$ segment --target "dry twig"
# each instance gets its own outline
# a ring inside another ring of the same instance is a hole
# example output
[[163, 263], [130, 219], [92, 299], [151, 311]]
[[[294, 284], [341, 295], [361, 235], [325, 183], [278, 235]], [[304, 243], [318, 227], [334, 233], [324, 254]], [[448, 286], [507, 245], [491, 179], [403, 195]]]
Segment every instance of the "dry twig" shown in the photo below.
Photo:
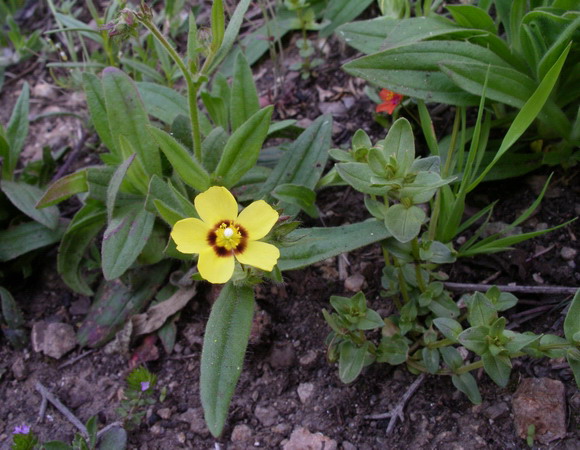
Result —
[[54, 395], [44, 386], [38, 381], [35, 386], [36, 390], [40, 393], [43, 399], [43, 404], [45, 400], [53, 404], [55, 408], [65, 416], [84, 436], [88, 438], [88, 433], [86, 428], [80, 421], [67, 407], [62, 404], [58, 398]]
[[411, 385], [407, 390], [401, 399], [393, 409], [386, 413], [365, 416], [365, 419], [376, 420], [390, 418], [389, 425], [388, 423], [386, 434], [391, 434], [395, 426], [398, 419], [402, 422], [404, 421], [403, 411], [408, 401], [417, 390], [426, 378], [426, 374], [422, 373]]

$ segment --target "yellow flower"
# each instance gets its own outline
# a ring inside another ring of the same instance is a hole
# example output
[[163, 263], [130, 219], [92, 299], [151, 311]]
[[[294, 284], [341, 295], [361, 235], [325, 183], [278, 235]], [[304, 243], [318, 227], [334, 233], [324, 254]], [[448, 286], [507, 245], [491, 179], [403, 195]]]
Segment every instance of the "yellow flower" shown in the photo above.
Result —
[[236, 259], [241, 263], [267, 271], [272, 271], [280, 255], [279, 249], [273, 245], [258, 240], [267, 235], [278, 219], [278, 213], [263, 200], [253, 202], [238, 215], [238, 206], [234, 197], [226, 188], [215, 186], [196, 196], [194, 201], [196, 210], [201, 219], [193, 218], [184, 219], [175, 223], [171, 235], [177, 246], [178, 251], [188, 254], [199, 253], [197, 268], [202, 277], [212, 283], [226, 283], [232, 276]]

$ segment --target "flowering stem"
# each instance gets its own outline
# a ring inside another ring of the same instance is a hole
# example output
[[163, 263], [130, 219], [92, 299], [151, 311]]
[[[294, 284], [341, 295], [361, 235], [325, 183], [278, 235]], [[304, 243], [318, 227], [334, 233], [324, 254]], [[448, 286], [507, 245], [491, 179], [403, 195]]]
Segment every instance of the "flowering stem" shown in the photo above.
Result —
[[201, 135], [199, 121], [199, 115], [197, 103], [197, 96], [200, 84], [193, 79], [184, 62], [172, 46], [166, 39], [154, 23], [145, 17], [137, 15], [139, 20], [154, 36], [167, 51], [171, 57], [180, 69], [186, 81], [188, 92], [188, 103], [190, 112], [191, 128], [194, 154], [200, 163], [202, 159], [201, 148]]

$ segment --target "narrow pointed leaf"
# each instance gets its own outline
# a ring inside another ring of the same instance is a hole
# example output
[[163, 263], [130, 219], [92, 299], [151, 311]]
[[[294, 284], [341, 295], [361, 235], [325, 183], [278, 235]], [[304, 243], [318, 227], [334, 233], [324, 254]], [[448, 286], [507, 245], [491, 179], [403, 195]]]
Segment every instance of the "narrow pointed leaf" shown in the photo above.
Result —
[[48, 228], [54, 230], [56, 229], [59, 223], [60, 212], [56, 206], [52, 206], [42, 209], [37, 209], [36, 205], [42, 196], [43, 192], [40, 188], [23, 182], [1, 181], [0, 188], [12, 203], [15, 206], [24, 214]]
[[259, 100], [251, 69], [243, 53], [240, 52], [236, 60], [234, 70], [233, 83], [231, 91], [230, 110], [230, 115], [232, 123], [232, 129], [235, 130], [248, 120], [250, 117], [260, 109]]
[[254, 294], [252, 288], [247, 286], [236, 286], [230, 281], [223, 288], [212, 308], [205, 332], [201, 361], [200, 392], [206, 424], [214, 437], [220, 436], [226, 420], [230, 402], [240, 375], [251, 328], [254, 311]]
[[103, 237], [102, 252], [102, 266], [105, 279], [110, 280], [120, 277], [135, 261], [143, 249], [152, 230], [155, 219], [155, 215], [145, 210], [143, 204], [136, 203], [136, 204], [123, 208], [118, 208], [114, 213], [111, 220], [108, 225]]
[[36, 206], [38, 208], [43, 208], [57, 204], [76, 194], [88, 191], [87, 174], [86, 170], [82, 169], [59, 179], [50, 185], [39, 200]]

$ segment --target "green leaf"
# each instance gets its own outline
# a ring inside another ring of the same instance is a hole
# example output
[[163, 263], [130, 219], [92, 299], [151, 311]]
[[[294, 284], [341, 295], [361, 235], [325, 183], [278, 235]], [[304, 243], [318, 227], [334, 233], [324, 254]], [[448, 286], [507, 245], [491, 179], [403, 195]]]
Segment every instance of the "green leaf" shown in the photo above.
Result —
[[491, 301], [481, 292], [476, 292], [469, 298], [466, 301], [468, 308], [468, 320], [471, 326], [476, 327], [481, 325], [484, 326], [490, 325], [497, 317], [496, 309]]
[[457, 349], [453, 347], [449, 346], [450, 347], [445, 347], [439, 348], [439, 352], [440, 352], [446, 364], [452, 371], [456, 371], [462, 366], [463, 362], [461, 355]]
[[440, 354], [438, 349], [433, 349], [426, 347], [424, 347], [421, 352], [422, 356], [423, 362], [429, 373], [434, 374], [438, 371], [440, 362]]
[[344, 70], [351, 74], [398, 93], [418, 98], [427, 101], [458, 105], [473, 105], [478, 103], [479, 97], [467, 93], [440, 71], [440, 65], [448, 62], [472, 64], [489, 64], [501, 67], [511, 67], [507, 63], [490, 50], [466, 42], [444, 41], [425, 41], [388, 49], [353, 61], [344, 65]]
[[48, 228], [37, 222], [27, 222], [16, 226], [0, 231], [0, 262], [8, 261], [34, 250], [54, 244], [59, 242], [64, 232], [66, 225], [62, 222], [53, 230]]
[[147, 129], [153, 137], [175, 170], [186, 184], [201, 192], [207, 190], [210, 186], [210, 180], [209, 175], [191, 153], [171, 136], [162, 130], [150, 125]]
[[443, 180], [438, 173], [432, 172], [426, 172], [422, 171], [417, 174], [413, 183], [405, 184], [400, 191], [400, 198], [408, 198], [412, 200], [413, 204], [418, 204], [425, 203], [431, 200], [438, 188], [450, 183], [452, 179]]
[[209, 74], [213, 73], [226, 56], [227, 56], [239, 34], [239, 31], [243, 21], [245, 14], [252, 0], [240, 0], [234, 12], [231, 17], [222, 39], [221, 44], [211, 62], [204, 73]]
[[126, 449], [128, 440], [127, 433], [124, 429], [119, 426], [117, 426], [109, 429], [102, 434], [99, 438], [99, 449], [107, 449], [122, 450]]
[[378, 313], [374, 310], [368, 309], [364, 317], [360, 319], [357, 325], [357, 329], [362, 330], [370, 330], [382, 327], [386, 324]]
[[385, 195], [388, 189], [383, 186], [376, 186], [370, 181], [374, 174], [371, 170], [368, 164], [356, 162], [348, 162], [346, 163], [340, 163], [335, 165], [337, 171], [342, 179], [356, 190], [363, 193], [373, 195]]
[[63, 280], [72, 290], [81, 294], [89, 296], [94, 293], [80, 274], [80, 265], [83, 260], [84, 254], [91, 241], [101, 230], [106, 223], [106, 210], [102, 204], [94, 201], [89, 201], [76, 213], [71, 222], [62, 239], [59, 249], [57, 261], [57, 269]]
[[396, 204], [389, 207], [385, 214], [385, 226], [394, 238], [403, 243], [408, 242], [419, 235], [423, 223], [426, 217], [425, 212], [420, 208], [416, 206], [412, 206], [408, 208], [401, 204]]
[[155, 215], [147, 211], [142, 204], [138, 203], [127, 207], [119, 208], [115, 211], [104, 233], [102, 248], [102, 263], [103, 273], [106, 280], [112, 280], [121, 276], [135, 261], [143, 249], [152, 230], [155, 219]]
[[488, 343], [487, 338], [489, 335], [489, 327], [485, 326], [478, 326], [476, 327], [469, 328], [464, 331], [458, 336], [458, 340], [463, 346], [477, 354], [481, 355], [487, 351], [488, 347]]
[[221, 183], [226, 187], [230, 188], [235, 185], [247, 171], [251, 169], [257, 162], [260, 150], [268, 131], [271, 117], [273, 111], [273, 107], [269, 106], [253, 114], [247, 121], [237, 128], [227, 142], [215, 172], [217, 179]]
[[25, 82], [13, 110], [8, 124], [6, 130], [6, 140], [9, 146], [8, 159], [4, 161], [2, 168], [2, 177], [6, 180], [12, 180], [14, 170], [17, 164], [26, 138], [28, 134], [29, 124], [28, 113], [29, 115], [29, 84]]
[[[271, 193], [279, 184], [294, 184], [314, 189], [321, 175], [327, 160], [332, 128], [332, 117], [324, 115], [314, 121], [294, 142], [281, 158], [264, 184], [258, 196], [271, 200]], [[300, 209], [296, 206], [282, 204], [285, 214], [292, 216], [296, 215]]]
[[338, 28], [336, 33], [338, 37], [350, 46], [366, 54], [376, 53], [382, 50], [383, 43], [392, 29], [396, 26], [399, 20], [389, 17], [378, 17], [370, 20], [353, 22], [342, 25]]
[[22, 312], [11, 293], [0, 285], [0, 320], [3, 319], [3, 322], [9, 327], [7, 328], [16, 329], [22, 327], [25, 323]]
[[316, 194], [313, 190], [306, 187], [292, 184], [281, 184], [276, 187], [272, 193], [273, 197], [283, 202], [299, 206], [301, 210], [304, 210], [310, 217], [317, 218], [319, 215], [318, 211], [315, 205]]
[[458, 25], [468, 28], [475, 28], [487, 31], [496, 34], [497, 32], [496, 26], [492, 18], [484, 10], [479, 7], [471, 5], [448, 5], [446, 7], [452, 15]]
[[458, 342], [458, 337], [463, 331], [461, 324], [453, 319], [445, 317], [441, 317], [433, 320], [433, 323], [445, 337], [455, 342]]
[[504, 330], [503, 332], [504, 336], [508, 337], [509, 341], [504, 344], [505, 349], [511, 354], [513, 354], [520, 351], [529, 345], [541, 339], [542, 335], [530, 335], [518, 333], [513, 332], [509, 330]]
[[128, 319], [134, 315], [140, 313], [151, 300], [162, 284], [169, 271], [171, 264], [165, 261], [158, 264], [144, 267], [132, 274], [130, 286], [125, 284], [120, 280], [103, 281], [98, 290], [88, 313], [77, 333], [77, 340], [81, 346], [95, 348], [103, 345], [113, 338], [118, 331], [122, 329]]
[[474, 404], [481, 404], [482, 400], [475, 378], [469, 373], [458, 374], [452, 375], [452, 382], [455, 387], [460, 391], [467, 395], [470, 401]]
[[[476, 180], [471, 183], [467, 189], [467, 193], [474, 189], [485, 177], [488, 172], [503, 155], [521, 136], [538, 115], [542, 109], [554, 87], [571, 47], [571, 43], [562, 53], [556, 62], [548, 72], [532, 95], [528, 99], [519, 112], [505, 135], [500, 147], [491, 163], [486, 167]], [[568, 134], [563, 132], [562, 137]]]
[[120, 149], [120, 136], [125, 137], [137, 154], [138, 159], [149, 176], [155, 174], [161, 177], [161, 159], [156, 145], [144, 131], [149, 125], [147, 113], [134, 83], [128, 76], [116, 68], [108, 67], [103, 72], [103, 87], [110, 130], [118, 153]]
[[287, 236], [288, 241], [295, 243], [290, 246], [280, 248], [281, 256], [277, 263], [281, 271], [301, 268], [337, 255], [354, 250], [384, 239], [390, 236], [382, 223], [373, 219], [363, 222], [336, 227], [306, 228], [295, 230]]
[[40, 188], [23, 182], [16, 182], [4, 180], [0, 182], [0, 188], [12, 203], [15, 206], [24, 214], [48, 228], [54, 230], [58, 227], [60, 215], [58, 208], [54, 205], [40, 210], [35, 207], [42, 196], [43, 192]]
[[242, 369], [244, 357], [250, 333], [254, 311], [254, 294], [252, 288], [247, 286], [236, 286], [230, 281], [223, 288], [212, 308], [205, 332], [201, 361], [200, 392], [206, 424], [214, 437], [220, 437], [226, 420], [230, 402]]
[[109, 123], [103, 88], [101, 80], [95, 75], [89, 72], [83, 72], [82, 76], [83, 86], [92, 123], [100, 139], [111, 152], [117, 154], [117, 148], [109, 127]]
[[367, 341], [362, 346], [358, 346], [350, 341], [343, 341], [339, 347], [340, 356], [339, 359], [339, 378], [344, 383], [352, 383], [360, 374], [364, 365], [365, 358], [369, 344]]
[[580, 386], [580, 350], [576, 349], [569, 349], [566, 356], [569, 365], [572, 370], [577, 386]]
[[213, 54], [218, 50], [222, 43], [224, 38], [225, 28], [225, 21], [223, 4], [222, 0], [215, 0], [212, 2], [211, 15], [211, 50]]
[[239, 52], [235, 62], [233, 79], [231, 92], [230, 107], [230, 114], [232, 125], [232, 129], [235, 130], [247, 121], [254, 114], [260, 109], [258, 94], [253, 79], [252, 71], [243, 53]]
[[391, 337], [383, 336], [378, 349], [377, 362], [385, 362], [392, 365], [398, 365], [404, 363], [407, 359], [409, 348], [407, 341], [403, 336], [398, 334]]
[[511, 365], [509, 357], [494, 356], [487, 352], [481, 355], [483, 361], [484, 369], [493, 381], [501, 387], [505, 387], [509, 381], [509, 377], [511, 370]]
[[57, 204], [76, 194], [88, 191], [87, 172], [84, 168], [80, 170], [59, 179], [50, 185], [36, 204], [36, 208], [43, 208]]
[[[198, 217], [194, 206], [191, 202], [172, 186], [159, 178], [160, 177], [153, 176], [150, 181], [148, 194], [145, 205], [147, 210], [151, 212], [159, 211], [163, 219], [167, 221], [170, 226], [174, 226], [175, 221], [190, 217]], [[173, 218], [169, 219], [162, 211], [167, 211]]]
[[106, 203], [108, 222], [111, 222], [115, 207], [116, 198], [122, 183], [131, 165], [135, 159], [136, 155], [137, 154], [133, 154], [117, 167], [110, 181], [109, 185], [107, 189], [107, 196]]
[[415, 158], [415, 149], [413, 132], [410, 124], [406, 118], [399, 118], [391, 127], [382, 145], [384, 157], [394, 156], [397, 162], [397, 168], [396, 175], [404, 175], [410, 168]]
[[328, 37], [334, 32], [337, 27], [353, 20], [363, 12], [374, 0], [359, 0], [354, 2], [350, 0], [330, 0], [325, 10], [323, 18], [329, 22], [326, 26], [319, 31], [320, 37]]
[[580, 331], [580, 290], [577, 290], [568, 310], [564, 323], [564, 333], [568, 341], [573, 344], [577, 345], [578, 343], [573, 340], [574, 335]]
[[186, 97], [175, 90], [155, 83], [145, 82], [137, 82], [137, 86], [139, 93], [142, 98], [148, 114], [169, 125], [173, 123], [177, 116], [181, 115], [185, 117], [189, 118], [189, 109]]

